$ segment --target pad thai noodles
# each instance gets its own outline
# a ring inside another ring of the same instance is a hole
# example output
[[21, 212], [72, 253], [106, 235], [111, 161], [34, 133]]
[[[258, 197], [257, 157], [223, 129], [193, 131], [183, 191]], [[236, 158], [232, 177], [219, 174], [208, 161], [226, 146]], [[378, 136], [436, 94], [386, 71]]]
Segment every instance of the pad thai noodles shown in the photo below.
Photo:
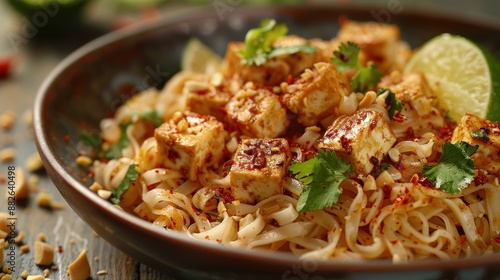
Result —
[[268, 18], [247, 33], [244, 41], [228, 43], [222, 63], [203, 72], [185, 69], [174, 75], [161, 90], [150, 89], [133, 96], [117, 109], [113, 117], [100, 121], [100, 148], [94, 159], [92, 170], [95, 181], [91, 188], [122, 209], [166, 230], [182, 232], [193, 238], [235, 247], [290, 252], [305, 259], [352, 261], [385, 258], [396, 263], [428, 258], [451, 259], [494, 253], [500, 249], [499, 124], [470, 114], [456, 121], [448, 118], [424, 73], [402, 71], [414, 51], [402, 39], [397, 25], [343, 19], [338, 33], [331, 39], [306, 38], [287, 34], [287, 27]]

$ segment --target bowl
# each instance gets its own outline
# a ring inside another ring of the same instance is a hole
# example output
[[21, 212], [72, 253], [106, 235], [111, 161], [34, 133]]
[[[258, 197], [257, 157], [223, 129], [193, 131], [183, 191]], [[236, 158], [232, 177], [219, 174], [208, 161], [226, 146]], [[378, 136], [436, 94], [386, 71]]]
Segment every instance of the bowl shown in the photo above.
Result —
[[481, 43], [494, 52], [500, 51], [500, 22], [437, 11], [404, 9], [401, 13], [382, 18], [374, 16], [383, 14], [384, 7], [369, 8], [346, 5], [310, 5], [305, 6], [241, 7], [223, 11], [212, 9], [189, 9], [177, 14], [114, 32], [89, 43], [74, 52], [57, 66], [44, 82], [37, 95], [34, 108], [34, 120], [36, 144], [49, 175], [60, 192], [77, 214], [103, 238], [125, 253], [148, 265], [180, 279], [310, 279], [359, 279], [369, 275], [371, 279], [413, 278], [440, 279], [449, 278], [486, 279], [493, 274], [499, 275], [496, 268], [500, 262], [500, 254], [448, 261], [434, 260], [415, 261], [407, 264], [394, 264], [386, 260], [381, 260], [353, 263], [344, 263], [329, 261], [306, 261], [287, 253], [239, 249], [193, 239], [178, 233], [157, 228], [137, 217], [119, 210], [110, 203], [99, 198], [87, 188], [92, 182], [83, 169], [76, 166], [75, 161], [81, 148], [77, 137], [83, 132], [90, 133], [98, 131], [99, 120], [114, 113], [117, 107], [137, 91], [153, 86], [160, 88], [179, 68], [183, 48], [191, 37], [197, 37], [222, 55], [229, 40], [243, 40], [247, 30], [257, 25], [262, 18], [270, 17], [286, 23], [292, 33], [307, 37], [333, 38], [339, 29], [338, 18], [343, 15], [356, 20], [383, 20], [400, 25], [402, 38], [415, 47], [436, 35], [445, 32], [462, 35]]

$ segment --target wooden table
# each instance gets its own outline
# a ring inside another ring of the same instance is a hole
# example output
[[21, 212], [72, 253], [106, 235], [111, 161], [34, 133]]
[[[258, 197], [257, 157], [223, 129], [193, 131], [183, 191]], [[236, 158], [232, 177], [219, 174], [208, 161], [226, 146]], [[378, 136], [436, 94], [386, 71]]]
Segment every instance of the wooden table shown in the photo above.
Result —
[[[66, 272], [68, 266], [78, 255], [82, 248], [86, 248], [92, 271], [92, 279], [174, 279], [142, 264], [113, 247], [94, 233], [92, 229], [80, 219], [70, 207], [66, 204], [57, 190], [44, 172], [32, 173], [27, 170], [25, 163], [28, 156], [36, 152], [35, 146], [30, 128], [23, 120], [23, 114], [31, 110], [37, 90], [48, 73], [68, 54], [82, 44], [110, 30], [95, 28], [78, 31], [78, 37], [66, 35], [62, 36], [34, 36], [25, 42], [19, 44], [18, 51], [14, 43], [17, 36], [23, 36], [23, 20], [5, 5], [5, 1], [0, 1], [0, 56], [7, 53], [16, 55], [15, 66], [10, 76], [0, 80], [0, 114], [10, 111], [16, 115], [16, 121], [10, 129], [0, 129], [0, 150], [10, 147], [15, 148], [16, 156], [12, 161], [0, 163], [0, 212], [7, 212], [7, 199], [5, 195], [7, 188], [7, 173], [9, 166], [15, 166], [18, 173], [21, 168], [28, 177], [35, 174], [40, 178], [38, 190], [46, 190], [53, 195], [53, 199], [63, 204], [64, 208], [60, 210], [52, 210], [38, 206], [35, 199], [38, 193], [34, 191], [30, 193], [28, 201], [16, 204], [15, 213], [17, 217], [16, 231], [23, 231], [25, 235], [22, 243], [31, 246], [30, 252], [21, 254], [17, 245], [15, 252], [15, 266], [14, 279], [20, 279], [19, 274], [26, 269], [30, 275], [42, 275], [45, 268], [34, 265], [34, 243], [40, 233], [45, 233], [48, 242], [55, 248], [54, 264], [59, 269], [50, 271], [48, 279], [69, 279]], [[105, 274], [98, 275], [99, 270]]]

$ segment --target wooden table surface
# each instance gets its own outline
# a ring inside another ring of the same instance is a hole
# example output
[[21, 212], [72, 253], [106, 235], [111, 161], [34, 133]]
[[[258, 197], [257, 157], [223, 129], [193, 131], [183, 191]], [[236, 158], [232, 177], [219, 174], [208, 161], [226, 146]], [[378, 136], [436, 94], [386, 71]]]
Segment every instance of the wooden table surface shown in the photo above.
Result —
[[[110, 30], [96, 28], [79, 31], [77, 37], [67, 34], [63, 36], [47, 35], [34, 36], [25, 41], [17, 41], [24, 33], [23, 19], [7, 7], [4, 1], [0, 1], [0, 55], [16, 55], [16, 60], [11, 75], [0, 79], [0, 114], [10, 111], [17, 116], [14, 125], [9, 129], [0, 129], [0, 150], [11, 147], [15, 149], [16, 155], [12, 161], [0, 163], [0, 212], [7, 212], [7, 199], [5, 195], [7, 188], [7, 174], [9, 166], [15, 166], [17, 175], [23, 170], [27, 179], [33, 175], [39, 176], [38, 191], [32, 191], [26, 203], [18, 203], [14, 211], [17, 217], [16, 232], [24, 231], [25, 236], [22, 243], [31, 246], [30, 252], [21, 254], [17, 245], [15, 252], [15, 266], [14, 279], [19, 279], [22, 271], [27, 270], [30, 275], [42, 275], [45, 268], [34, 265], [34, 243], [40, 233], [45, 233], [48, 243], [55, 247], [54, 264], [59, 269], [51, 270], [47, 279], [69, 279], [67, 272], [68, 265], [79, 255], [81, 249], [86, 248], [92, 272], [92, 279], [174, 279], [142, 264], [113, 247], [94, 233], [92, 229], [79, 218], [63, 199], [48, 177], [44, 172], [32, 173], [26, 167], [26, 158], [37, 151], [35, 146], [31, 130], [22, 118], [25, 113], [31, 111], [36, 93], [42, 82], [52, 69], [67, 55], [82, 44]], [[35, 198], [40, 190], [46, 190], [53, 195], [53, 199], [63, 204], [64, 208], [60, 210], [52, 210], [38, 206]], [[107, 273], [98, 275], [99, 271]]]

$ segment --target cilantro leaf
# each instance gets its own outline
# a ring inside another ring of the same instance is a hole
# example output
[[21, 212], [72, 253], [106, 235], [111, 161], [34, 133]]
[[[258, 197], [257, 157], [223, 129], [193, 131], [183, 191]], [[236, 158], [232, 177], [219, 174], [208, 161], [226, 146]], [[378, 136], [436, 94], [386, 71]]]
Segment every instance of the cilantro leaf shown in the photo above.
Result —
[[422, 174], [435, 184], [435, 186], [450, 194], [456, 194], [469, 185], [474, 179], [474, 161], [469, 157], [477, 151], [478, 146], [472, 146], [465, 142], [458, 142], [454, 144], [448, 142], [443, 145], [442, 154], [436, 166], [425, 165]]
[[312, 47], [313, 46], [306, 44], [302, 44], [304, 45], [292, 45], [281, 47], [277, 47], [272, 49], [272, 50], [268, 55], [267, 57], [270, 58], [282, 55], [298, 53], [299, 52], [307, 53], [308, 54], [316, 52], [316, 48]]
[[372, 88], [377, 85], [380, 80], [382, 76], [382, 72], [378, 68], [377, 64], [371, 64], [366, 66], [362, 66], [358, 58], [359, 53], [360, 49], [355, 43], [349, 41], [347, 44], [341, 43], [339, 50], [333, 51], [334, 57], [330, 58], [330, 61], [336, 65], [337, 69], [341, 72], [350, 69], [358, 69], [357, 73], [352, 77], [351, 82], [351, 91], [363, 92], [370, 88]]
[[389, 93], [385, 101], [388, 109], [389, 118], [392, 120], [396, 112], [397, 111], [401, 112], [401, 111], [403, 107], [403, 103], [402, 101], [397, 99], [395, 93], [390, 90], [391, 89], [386, 88], [382, 88], [377, 90], [377, 96], [378, 96], [385, 93], [385, 92], [389, 91]]
[[120, 123], [119, 125], [121, 133], [118, 141], [112, 145], [109, 149], [105, 151], [104, 156], [105, 158], [110, 159], [116, 159], [120, 157], [121, 157], [121, 151], [129, 146], [129, 142], [126, 135], [126, 131], [129, 125], [133, 123], [130, 121], [126, 123]]
[[288, 31], [288, 27], [284, 24], [277, 24], [274, 19], [263, 19], [258, 28], [254, 28], [247, 32], [245, 39], [245, 48], [239, 51], [239, 52], [242, 57], [242, 63], [250, 65], [254, 64], [258, 66], [265, 64], [269, 58], [287, 54], [291, 54], [299, 52], [312, 53], [316, 51], [316, 49], [309, 45], [293, 45], [282, 47], [273, 47], [272, 44], [275, 40], [286, 35]]
[[141, 112], [134, 113], [133, 116], [137, 116], [137, 117], [145, 120], [149, 122], [154, 125], [155, 128], [158, 127], [164, 122], [158, 111], [153, 109], [154, 110], [149, 110]]
[[339, 50], [333, 51], [334, 57], [330, 58], [331, 62], [334, 63], [339, 71], [342, 72], [349, 69], [357, 69], [360, 65], [359, 61], [358, 56], [360, 49], [355, 43], [349, 41], [346, 46], [345, 42], [340, 44]]
[[[126, 131], [128, 127], [133, 123], [132, 120], [127, 121], [129, 122], [121, 123], [119, 125], [121, 133], [119, 140], [115, 143], [104, 153], [104, 157], [108, 159], [118, 159], [121, 155], [121, 151], [129, 146], [129, 142], [126, 135]], [[163, 122], [163, 120], [159, 114], [156, 110], [149, 110], [147, 111], [133, 113], [130, 117], [136, 117], [140, 119], [144, 119], [152, 124], [156, 127], [160, 126]]]
[[486, 135], [490, 133], [490, 130], [485, 128], [480, 128], [479, 130], [471, 132], [471, 136], [475, 138], [479, 139], [485, 142], [488, 142], [490, 140], [488, 136]]
[[330, 207], [338, 201], [341, 191], [339, 186], [343, 180], [347, 178], [353, 173], [352, 166], [347, 164], [336, 156], [335, 152], [330, 150], [320, 150], [318, 154], [310, 160], [303, 162], [295, 162], [288, 168], [292, 173], [297, 175], [298, 180], [304, 185], [296, 207], [297, 211], [302, 212], [315, 210], [319, 210]]
[[119, 204], [120, 202], [121, 197], [125, 191], [129, 189], [130, 185], [130, 183], [136, 180], [137, 180], [137, 175], [140, 173], [135, 169], [136, 165], [135, 164], [131, 164], [128, 168], [124, 178], [121, 182], [116, 189], [112, 190], [112, 194], [110, 198], [110, 201], [114, 204]]

